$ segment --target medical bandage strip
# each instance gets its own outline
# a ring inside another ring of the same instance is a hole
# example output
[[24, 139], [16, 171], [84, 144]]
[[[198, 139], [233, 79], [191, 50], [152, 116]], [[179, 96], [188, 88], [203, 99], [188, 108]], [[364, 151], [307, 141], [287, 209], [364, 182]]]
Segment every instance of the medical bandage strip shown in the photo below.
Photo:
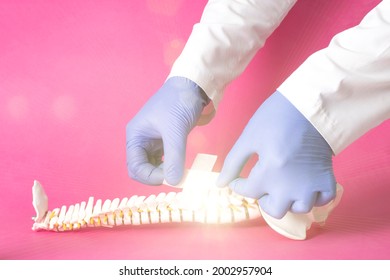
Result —
[[[93, 197], [89, 198], [88, 202], [83, 202], [46, 211], [41, 209], [46, 212], [43, 216], [37, 210], [37, 215], [34, 219], [33, 230], [65, 231], [78, 230], [89, 227], [113, 227], [125, 225], [141, 225], [148, 224], [193, 222], [209, 224], [218, 224], [235, 223], [258, 218], [261, 216], [257, 201], [253, 199], [249, 199], [233, 193], [228, 188], [220, 189], [215, 188], [209, 191], [198, 209], [190, 209], [185, 207], [187, 198], [180, 192], [161, 193], [157, 195], [151, 195], [147, 197], [135, 195], [129, 198], [106, 200], [104, 202], [100, 199], [95, 201]], [[39, 182], [35, 180], [33, 189], [39, 190], [39, 193], [44, 194], [43, 188]], [[35, 200], [42, 199], [35, 197]]]

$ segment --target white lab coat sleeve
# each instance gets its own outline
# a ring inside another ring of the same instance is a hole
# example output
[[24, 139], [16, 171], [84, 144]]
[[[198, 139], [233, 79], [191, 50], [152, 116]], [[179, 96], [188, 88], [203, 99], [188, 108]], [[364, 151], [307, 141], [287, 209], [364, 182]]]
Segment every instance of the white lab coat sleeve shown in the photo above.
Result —
[[337, 154], [350, 144], [369, 130], [390, 117], [390, 0], [385, 0], [379, 4], [364, 17], [360, 24], [336, 35], [331, 41], [328, 47], [313, 54], [289, 77], [282, 84], [278, 89], [316, 128], [328, 142], [335, 154]]
[[185, 77], [193, 81], [201, 87], [212, 101], [215, 108], [221, 100], [225, 87], [243, 71], [258, 50], [262, 47], [269, 36], [277, 27], [297, 0], [209, 0], [204, 9], [200, 22], [194, 25], [192, 32], [182, 52], [175, 62], [168, 77], [177, 76]]

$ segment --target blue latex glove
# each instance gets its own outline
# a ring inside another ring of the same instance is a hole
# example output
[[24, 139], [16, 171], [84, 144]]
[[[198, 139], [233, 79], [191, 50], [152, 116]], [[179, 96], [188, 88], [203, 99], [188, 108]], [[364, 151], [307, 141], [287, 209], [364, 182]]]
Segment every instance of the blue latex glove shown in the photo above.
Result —
[[[281, 218], [289, 211], [296, 213], [307, 213], [315, 206], [322, 206], [329, 202], [335, 197], [336, 183], [332, 166], [332, 150], [325, 140], [304, 116], [279, 92], [276, 92], [260, 106], [227, 156], [217, 183], [221, 187], [227, 185], [234, 191], [245, 196], [259, 199], [259, 204], [265, 212], [276, 218]], [[248, 178], [239, 178], [240, 173], [249, 158], [256, 153], [259, 157], [258, 161], [252, 169]]]
[[199, 119], [203, 109], [209, 100], [201, 88], [191, 81], [182, 77], [172, 77], [166, 81], [163, 85], [147, 102], [136, 115], [127, 125], [126, 130], [127, 169], [130, 177], [142, 183], [152, 185], [158, 185], [162, 183], [165, 178], [168, 183], [174, 185], [180, 182], [183, 175], [186, 151], [187, 136]]

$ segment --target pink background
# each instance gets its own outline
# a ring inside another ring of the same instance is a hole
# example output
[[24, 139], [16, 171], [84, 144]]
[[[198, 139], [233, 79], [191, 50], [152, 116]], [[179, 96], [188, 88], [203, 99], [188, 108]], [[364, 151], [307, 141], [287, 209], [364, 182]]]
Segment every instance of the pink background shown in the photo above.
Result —
[[[49, 208], [81, 202], [91, 196], [102, 199], [170, 191], [169, 187], [153, 187], [141, 185], [127, 177], [125, 153], [125, 125], [164, 81], [174, 60], [178, 56], [190, 33], [192, 27], [199, 19], [206, 1], [153, 0], [143, 1], [4, 1], [0, 2], [0, 134], [0, 175], [1, 181], [0, 210], [0, 259], [390, 259], [390, 122], [386, 122], [371, 131], [350, 146], [334, 159], [337, 180], [345, 187], [344, 197], [324, 228], [316, 226], [310, 231], [308, 240], [301, 242], [289, 240], [275, 233], [261, 220], [241, 225], [217, 226], [187, 225], [175, 225], [124, 227], [113, 230], [93, 229], [71, 233], [31, 232], [33, 209], [31, 203], [31, 188], [34, 178], [42, 182], [49, 197]], [[367, 12], [380, 1], [374, 0], [300, 0], [244, 73], [228, 89], [215, 118], [208, 126], [198, 127], [191, 133], [188, 144], [187, 163], [188, 168], [197, 152], [219, 155], [217, 170], [254, 111], [297, 66], [311, 53], [326, 46], [334, 34], [358, 23]]]

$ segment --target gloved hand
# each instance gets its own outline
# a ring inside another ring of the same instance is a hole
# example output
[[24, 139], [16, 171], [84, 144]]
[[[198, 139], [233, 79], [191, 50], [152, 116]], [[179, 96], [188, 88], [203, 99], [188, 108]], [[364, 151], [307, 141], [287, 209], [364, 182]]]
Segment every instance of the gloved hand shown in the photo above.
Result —
[[[158, 185], [162, 183], [165, 178], [168, 183], [174, 185], [180, 182], [183, 175], [185, 159], [187, 137], [192, 128], [195, 126], [205, 106], [210, 101], [202, 89], [193, 82], [183, 77], [170, 77], [163, 85], [147, 102], [131, 121], [127, 124], [126, 131], [127, 169], [130, 177], [142, 183], [152, 185]], [[164, 165], [162, 160], [164, 156]]]
[[[325, 140], [307, 119], [279, 92], [275, 92], [272, 96], [267, 99], [259, 108], [248, 123], [243, 132], [229, 153], [225, 161], [217, 183], [221, 187], [228, 185], [233, 191], [245, 196], [259, 199], [259, 204], [264, 211], [277, 219], [281, 218], [289, 211], [296, 213], [308, 213], [313, 206], [322, 206], [329, 202], [335, 197], [336, 189], [336, 183], [332, 166], [332, 150]], [[260, 157], [247, 178], [239, 178], [242, 169], [250, 157], [255, 153]]]

